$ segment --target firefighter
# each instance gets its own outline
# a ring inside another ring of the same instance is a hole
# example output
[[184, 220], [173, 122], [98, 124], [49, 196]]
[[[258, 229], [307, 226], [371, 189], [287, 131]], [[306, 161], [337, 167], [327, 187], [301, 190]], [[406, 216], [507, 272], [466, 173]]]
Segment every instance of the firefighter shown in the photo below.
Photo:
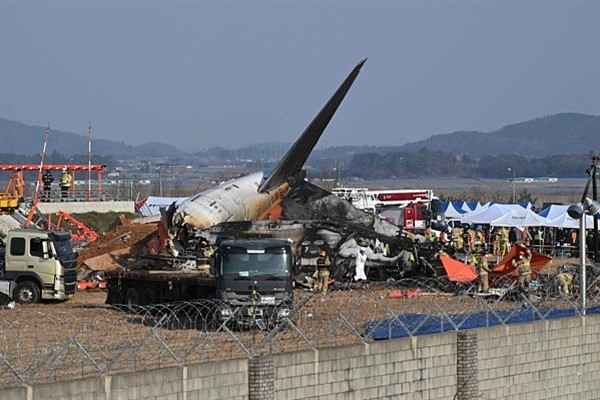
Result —
[[479, 279], [478, 291], [485, 293], [489, 291], [489, 274], [490, 270], [488, 262], [488, 253], [483, 250], [478, 258], [477, 264], [477, 268]]
[[65, 167], [63, 167], [62, 172], [60, 183], [61, 187], [61, 197], [64, 201], [68, 196], [68, 192], [71, 186], [72, 180], [72, 178]]
[[464, 242], [463, 241], [463, 230], [457, 226], [452, 227], [452, 245], [455, 250], [462, 250]]
[[492, 252], [494, 256], [499, 256], [500, 254], [500, 234], [498, 229], [494, 229], [492, 236], [492, 248], [493, 248]]
[[54, 180], [53, 176], [48, 169], [46, 171], [42, 178], [43, 186], [43, 198], [46, 202], [50, 199], [51, 193], [51, 186]]
[[205, 239], [201, 239], [199, 247], [199, 251], [198, 268], [202, 273], [209, 275], [210, 273], [211, 262], [211, 258], [215, 252]]
[[512, 265], [518, 268], [519, 278], [518, 283], [523, 288], [527, 288], [531, 280], [531, 268], [530, 263], [532, 256], [531, 252], [528, 248], [525, 253], [521, 252], [517, 255], [516, 259], [511, 260]]
[[475, 250], [475, 246], [476, 234], [474, 230], [473, 230], [471, 226], [468, 226], [466, 233], [466, 236], [468, 247], [469, 252], [474, 252]]
[[326, 251], [320, 250], [319, 256], [317, 260], [318, 278], [319, 279], [318, 288], [323, 294], [326, 294], [328, 290], [329, 279], [330, 275], [329, 268], [331, 264], [329, 257], [327, 255]]
[[476, 230], [475, 245], [475, 251], [480, 251], [486, 247], [486, 241], [485, 236], [481, 227], [478, 227], [477, 232]]
[[574, 277], [572, 272], [569, 271], [563, 267], [556, 276], [556, 280], [558, 288], [563, 295], [568, 296], [570, 295], [570, 287]]
[[507, 228], [503, 227], [501, 227], [499, 231], [500, 241], [500, 254], [501, 256], [505, 256], [508, 252], [510, 250], [509, 239], [509, 232]]

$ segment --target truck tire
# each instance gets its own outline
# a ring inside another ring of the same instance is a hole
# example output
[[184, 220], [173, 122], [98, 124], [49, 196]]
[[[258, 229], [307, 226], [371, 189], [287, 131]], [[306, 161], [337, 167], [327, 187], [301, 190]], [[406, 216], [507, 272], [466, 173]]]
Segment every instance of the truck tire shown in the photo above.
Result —
[[121, 304], [122, 302], [121, 295], [120, 295], [118, 286], [117, 286], [113, 284], [109, 284], [107, 288], [107, 295], [106, 304], [111, 305]]
[[154, 290], [150, 288], [145, 288], [141, 294], [140, 303], [143, 306], [149, 305], [156, 304], [156, 300], [157, 298], [156, 294]]
[[132, 287], [131, 287], [126, 291], [125, 298], [125, 303], [129, 306], [136, 305], [140, 305], [140, 296], [139, 292], [136, 288]]
[[40, 290], [36, 283], [29, 281], [25, 281], [18, 283], [14, 290], [13, 297], [16, 302], [22, 304], [29, 304], [38, 303], [40, 300]]

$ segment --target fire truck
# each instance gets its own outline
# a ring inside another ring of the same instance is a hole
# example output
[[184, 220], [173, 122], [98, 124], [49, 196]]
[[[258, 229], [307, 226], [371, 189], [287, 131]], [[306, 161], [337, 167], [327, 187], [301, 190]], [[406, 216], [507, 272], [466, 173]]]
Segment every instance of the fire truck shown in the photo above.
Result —
[[337, 188], [332, 190], [333, 194], [350, 202], [356, 208], [373, 213], [405, 230], [421, 234], [427, 228], [438, 232], [446, 229], [446, 223], [443, 208], [439, 199], [434, 195], [432, 190], [426, 189], [403, 189], [379, 190], [364, 188]]

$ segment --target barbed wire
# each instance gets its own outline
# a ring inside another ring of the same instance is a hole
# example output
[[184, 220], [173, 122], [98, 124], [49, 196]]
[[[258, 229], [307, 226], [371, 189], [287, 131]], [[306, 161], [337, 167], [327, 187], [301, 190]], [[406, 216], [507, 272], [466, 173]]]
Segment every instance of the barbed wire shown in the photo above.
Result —
[[[292, 312], [275, 322], [274, 314], [257, 315], [244, 324], [235, 312], [225, 318], [218, 313], [225, 303], [209, 300], [145, 306], [103, 306], [70, 308], [66, 311], [39, 312], [39, 308], [20, 307], [16, 310], [0, 310], [0, 387], [12, 387], [118, 373], [236, 358], [341, 345], [370, 343], [377, 340], [454, 330], [581, 315], [581, 304], [575, 282], [572, 296], [560, 294], [554, 286], [546, 285], [526, 291], [510, 286], [478, 294], [476, 286], [446, 284], [442, 292], [439, 280], [405, 281], [335, 285], [328, 294], [296, 290]], [[600, 312], [600, 283], [597, 277], [588, 283], [587, 313]]]

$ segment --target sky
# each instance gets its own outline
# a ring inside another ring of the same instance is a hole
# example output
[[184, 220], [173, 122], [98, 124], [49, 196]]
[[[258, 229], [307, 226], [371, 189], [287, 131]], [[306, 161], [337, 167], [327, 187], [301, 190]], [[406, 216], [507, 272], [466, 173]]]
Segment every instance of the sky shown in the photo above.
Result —
[[116, 140], [135, 145], [158, 140], [189, 152], [219, 146], [233, 149], [262, 142], [294, 142], [360, 59], [369, 59], [319, 142], [318, 147], [346, 145], [400, 145], [438, 134], [464, 130], [494, 131], [509, 124], [563, 112], [600, 115], [600, 1], [302, 1], [0, 1], [0, 118], [86, 135], [91, 122], [93, 138]]

